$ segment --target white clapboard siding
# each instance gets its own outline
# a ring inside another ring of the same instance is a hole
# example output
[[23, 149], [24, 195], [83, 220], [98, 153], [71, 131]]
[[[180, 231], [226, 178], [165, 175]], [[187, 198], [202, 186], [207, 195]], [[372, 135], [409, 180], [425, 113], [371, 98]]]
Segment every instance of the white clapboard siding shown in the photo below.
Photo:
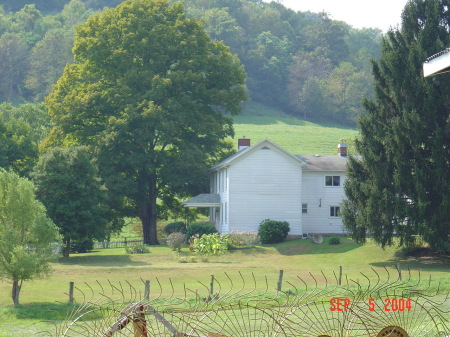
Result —
[[[290, 234], [295, 235], [302, 234], [301, 193], [302, 176], [301, 163], [297, 160], [271, 144], [263, 144], [258, 148], [252, 149], [246, 156], [232, 163], [228, 169], [228, 193], [226, 197], [228, 216], [228, 232], [235, 230], [246, 231], [256, 231], [261, 221], [267, 218], [282, 221], [288, 221], [290, 225]], [[264, 147], [269, 149], [261, 149]]]
[[[302, 224], [304, 233], [343, 233], [343, 227], [341, 218], [337, 217], [330, 217], [330, 206], [340, 206], [341, 202], [344, 197], [344, 191], [343, 187], [345, 182], [345, 172], [313, 172], [303, 171], [302, 194], [302, 203], [307, 205], [307, 214], [302, 213]], [[340, 176], [340, 186], [325, 186], [325, 176]]]

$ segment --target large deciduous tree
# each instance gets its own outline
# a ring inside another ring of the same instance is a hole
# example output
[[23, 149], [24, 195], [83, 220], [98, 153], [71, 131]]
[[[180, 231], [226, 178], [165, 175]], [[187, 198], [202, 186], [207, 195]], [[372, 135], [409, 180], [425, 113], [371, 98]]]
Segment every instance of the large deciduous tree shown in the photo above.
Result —
[[228, 115], [238, 113], [241, 101], [246, 100], [245, 83], [245, 72], [238, 59], [220, 42], [213, 42], [196, 19], [188, 18], [181, 3], [170, 5], [167, 0], [128, 0], [114, 8], [93, 16], [84, 24], [77, 28], [74, 49], [75, 64], [68, 65], [46, 101], [55, 126], [46, 144], [68, 142], [91, 145], [97, 151], [101, 173], [112, 195], [117, 197], [113, 205], [125, 214], [138, 216], [142, 222], [146, 244], [157, 244], [156, 222], [159, 206], [172, 205], [175, 199], [196, 192], [204, 180], [204, 173], [210, 159], [218, 154], [224, 145], [224, 138], [233, 135], [232, 120]]
[[23, 282], [45, 276], [50, 272], [49, 259], [53, 257], [53, 250], [56, 246], [50, 244], [59, 242], [59, 235], [56, 227], [46, 214], [45, 207], [35, 198], [35, 186], [28, 180], [20, 177], [15, 173], [10, 173], [0, 168], [0, 279], [6, 279], [12, 283], [12, 299], [15, 305], [19, 305], [19, 295]]
[[98, 176], [98, 168], [91, 155], [86, 147], [71, 147], [67, 149], [55, 148], [42, 156], [31, 174], [37, 189], [37, 196], [45, 206], [49, 215], [57, 226], [63, 238], [64, 247], [64, 257], [69, 257], [71, 243], [94, 239], [101, 240], [107, 236], [110, 222], [110, 211], [107, 205], [107, 196], [106, 189]]
[[400, 244], [413, 245], [416, 236], [421, 236], [433, 249], [442, 253], [448, 253], [450, 228], [449, 217], [450, 183], [449, 179], [450, 141], [449, 131], [450, 95], [450, 76], [446, 74], [430, 78], [423, 78], [422, 63], [428, 57], [450, 46], [450, 2], [446, 0], [410, 0], [402, 13], [402, 27], [398, 30], [391, 31], [383, 38], [381, 58], [373, 63], [376, 94], [376, 100], [365, 102], [367, 113], [360, 118], [361, 135], [356, 145], [362, 158], [350, 160], [346, 190], [347, 199], [341, 212], [344, 223], [358, 242], [365, 242], [367, 235], [373, 236], [375, 241], [383, 246], [393, 245], [395, 236], [400, 237]]

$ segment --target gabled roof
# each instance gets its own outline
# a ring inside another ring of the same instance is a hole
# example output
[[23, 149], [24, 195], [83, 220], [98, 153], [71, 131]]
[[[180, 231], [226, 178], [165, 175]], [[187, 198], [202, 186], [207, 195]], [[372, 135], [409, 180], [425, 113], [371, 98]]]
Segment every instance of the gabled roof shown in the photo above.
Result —
[[348, 157], [336, 155], [297, 155], [297, 157], [308, 164], [303, 168], [303, 171], [324, 171], [345, 172], [347, 167]]
[[230, 165], [244, 157], [248, 156], [252, 152], [265, 146], [270, 146], [274, 148], [285, 155], [289, 157], [300, 165], [303, 166], [307, 164], [301, 159], [295, 156], [277, 144], [267, 138], [265, 138], [253, 145], [247, 148], [243, 149], [227, 158], [222, 161], [209, 169], [210, 172], [213, 172], [229, 166]]

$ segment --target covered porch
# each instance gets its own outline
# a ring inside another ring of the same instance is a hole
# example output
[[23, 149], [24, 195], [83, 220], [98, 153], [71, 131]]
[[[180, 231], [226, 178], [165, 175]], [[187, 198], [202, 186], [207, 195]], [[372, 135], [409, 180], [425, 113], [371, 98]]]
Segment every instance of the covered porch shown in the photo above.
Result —
[[219, 233], [223, 233], [222, 223], [221, 219], [223, 218], [222, 214], [221, 199], [219, 194], [213, 194], [203, 193], [205, 194], [200, 194], [192, 198], [182, 202], [183, 207], [189, 208], [193, 207], [210, 208], [210, 222], [214, 224], [216, 229]]

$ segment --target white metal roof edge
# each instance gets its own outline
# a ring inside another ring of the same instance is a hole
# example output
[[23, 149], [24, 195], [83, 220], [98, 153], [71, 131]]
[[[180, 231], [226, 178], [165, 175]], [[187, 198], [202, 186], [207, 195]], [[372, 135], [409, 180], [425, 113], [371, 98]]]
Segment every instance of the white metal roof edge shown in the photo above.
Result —
[[302, 166], [308, 165], [302, 160], [283, 148], [279, 145], [267, 138], [264, 138], [253, 145], [234, 154], [216, 165], [212, 167], [207, 171], [213, 172], [221, 169], [228, 166], [233, 162], [252, 152], [259, 147], [265, 143], [267, 143], [273, 146], [283, 153], [297, 162]]
[[450, 72], [450, 48], [448, 48], [444, 53], [436, 57], [428, 59], [424, 64], [423, 62], [423, 67], [424, 77], [426, 77], [447, 72]]

